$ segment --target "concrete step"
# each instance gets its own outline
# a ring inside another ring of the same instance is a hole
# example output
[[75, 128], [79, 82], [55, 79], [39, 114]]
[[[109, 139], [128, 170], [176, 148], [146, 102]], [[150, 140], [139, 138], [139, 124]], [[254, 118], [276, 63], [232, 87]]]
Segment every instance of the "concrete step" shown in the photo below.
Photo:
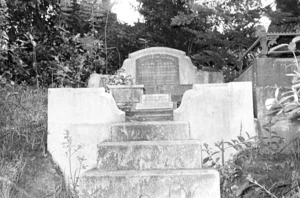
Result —
[[171, 121], [173, 120], [173, 116], [171, 115], [159, 114], [155, 115], [147, 114], [149, 115], [144, 114], [146, 115], [136, 115], [124, 118], [126, 119], [126, 122], [146, 121]]
[[145, 141], [166, 140], [186, 140], [190, 139], [189, 128], [189, 122], [179, 121], [149, 121], [147, 122], [129, 122], [112, 124], [111, 129], [111, 142], [126, 141]]
[[94, 169], [86, 172], [80, 179], [79, 186], [79, 191], [80, 198], [143, 198], [178, 198], [182, 197], [187, 198], [220, 198], [220, 183], [219, 174], [216, 170], [210, 169], [177, 170], [162, 170], [140, 171], [117, 171], [105, 172]]
[[174, 169], [201, 168], [201, 148], [200, 141], [194, 140], [180, 140], [175, 141], [138, 141], [116, 142], [104, 142], [98, 145], [98, 161], [97, 166], [99, 170], [107, 171], [120, 170], [140, 170], [163, 169]]
[[135, 110], [127, 111], [126, 114], [126, 121], [172, 121], [173, 119], [173, 109], [163, 109], [155, 110], [152, 109], [148, 110]]

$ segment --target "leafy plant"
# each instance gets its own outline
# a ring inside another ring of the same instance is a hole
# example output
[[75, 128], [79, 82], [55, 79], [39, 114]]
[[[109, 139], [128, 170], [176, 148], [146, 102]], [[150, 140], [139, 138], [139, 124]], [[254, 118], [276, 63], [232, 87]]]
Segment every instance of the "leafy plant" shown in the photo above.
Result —
[[[246, 139], [242, 136], [237, 136], [237, 139], [232, 139], [234, 140], [223, 142], [225, 141], [217, 142], [214, 146], [218, 149], [214, 151], [212, 151], [208, 144], [204, 143], [204, 147], [203, 151], [209, 156], [203, 159], [203, 163], [204, 165], [209, 162], [212, 163], [209, 165], [213, 167], [224, 166], [225, 162], [224, 155], [227, 149], [234, 148], [237, 152], [248, 151], [249, 151], [250, 155], [250, 161], [253, 157], [253, 150], [257, 149], [259, 146], [258, 141], [256, 136], [250, 137], [250, 136], [246, 131], [247, 139]], [[215, 160], [213, 156], [217, 155], [218, 154], [222, 155], [221, 156], [221, 164], [219, 163], [220, 157], [217, 157]], [[240, 159], [243, 155], [239, 155]]]
[[296, 36], [298, 37], [293, 38], [291, 42], [288, 44], [281, 44], [270, 49], [269, 53], [271, 53], [277, 49], [288, 46], [289, 51], [293, 53], [297, 71], [296, 70], [291, 74], [287, 74], [287, 76], [292, 76], [293, 78], [292, 83], [291, 90], [283, 92], [281, 95], [283, 97], [279, 98], [279, 88], [277, 88], [275, 92], [275, 96], [276, 97], [267, 99], [265, 104], [267, 109], [270, 111], [269, 114], [276, 114], [278, 115], [283, 113], [287, 115], [288, 115], [289, 119], [293, 120], [297, 120], [299, 118], [300, 106], [299, 100], [300, 84], [300, 77], [298, 60], [295, 54], [296, 46], [296, 42], [300, 41], [300, 36]]
[[273, 122], [272, 124], [270, 119], [270, 122], [270, 123], [263, 125], [262, 127], [268, 134], [268, 136], [265, 136], [261, 137], [262, 141], [261, 142], [261, 152], [265, 152], [267, 153], [269, 157], [273, 158], [280, 154], [284, 148], [284, 146], [282, 149], [282, 144], [284, 143], [284, 139], [278, 135], [275, 131], [272, 131], [272, 127], [274, 124]]
[[67, 129], [64, 136], [65, 142], [63, 142], [63, 146], [66, 150], [66, 156], [68, 160], [70, 178], [68, 178], [70, 181], [70, 189], [72, 194], [76, 196], [78, 195], [78, 189], [79, 177], [81, 173], [81, 171], [85, 169], [86, 167], [84, 164], [85, 158], [83, 157], [78, 157], [77, 160], [78, 160], [80, 165], [79, 168], [74, 170], [72, 166], [72, 159], [74, 155], [75, 154], [81, 149], [85, 146], [83, 145], [74, 145], [69, 131]]
[[[264, 152], [262, 145], [263, 143], [258, 138], [247, 135], [247, 138], [239, 136], [234, 140], [227, 142], [222, 141], [215, 144], [215, 149], [211, 149], [206, 143], [203, 150], [209, 156], [203, 159], [203, 165], [206, 167], [213, 167], [219, 170], [221, 182], [221, 193], [223, 198], [238, 197], [297, 197], [300, 191], [298, 190], [299, 186], [299, 177], [296, 175], [299, 173], [299, 169], [297, 165], [299, 162], [299, 158], [295, 158], [296, 153], [281, 154], [277, 149], [277, 154]], [[233, 148], [239, 152], [236, 155], [228, 161], [224, 163], [222, 158], [227, 149]], [[220, 155], [221, 157], [216, 158], [216, 155]]]
[[106, 84], [109, 85], [132, 85], [133, 83], [133, 77], [130, 75], [126, 75], [125, 70], [121, 69], [120, 69], [113, 75], [108, 76], [108, 79]]

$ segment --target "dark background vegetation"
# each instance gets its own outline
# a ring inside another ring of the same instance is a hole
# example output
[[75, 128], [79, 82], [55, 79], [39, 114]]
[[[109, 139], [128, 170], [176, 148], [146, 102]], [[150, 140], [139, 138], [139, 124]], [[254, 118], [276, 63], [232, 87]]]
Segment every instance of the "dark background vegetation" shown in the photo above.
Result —
[[[272, 19], [271, 31], [295, 31], [299, 29], [298, 24], [300, 15], [298, 0], [277, 1], [277, 11], [272, 11], [270, 7], [261, 8], [260, 0], [227, 0], [223, 1], [213, 0], [200, 4], [193, 4], [193, 1], [181, 0], [138, 0], [141, 5], [137, 8], [145, 20], [136, 23], [132, 26], [119, 23], [115, 14], [110, 12], [114, 3], [107, 0], [103, 1], [73, 0], [16, 0], [6, 1], [2, 0], [0, 10], [0, 75], [19, 84], [23, 82], [29, 85], [44, 87], [84, 87], [90, 74], [94, 72], [105, 74], [113, 74], [122, 64], [129, 54], [145, 47], [163, 46], [178, 49], [186, 52], [192, 59], [197, 68], [210, 68], [224, 72], [225, 80], [230, 81], [238, 74], [238, 60], [245, 50], [249, 48], [256, 39], [255, 35], [256, 27], [261, 16], [265, 15]], [[259, 49], [255, 48], [244, 62], [244, 69], [254, 57], [258, 55]]]

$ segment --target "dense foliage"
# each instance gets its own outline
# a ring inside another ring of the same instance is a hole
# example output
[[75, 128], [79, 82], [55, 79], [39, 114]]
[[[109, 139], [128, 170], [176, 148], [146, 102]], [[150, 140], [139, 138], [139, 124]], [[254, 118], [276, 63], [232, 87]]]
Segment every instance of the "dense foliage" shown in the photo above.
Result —
[[86, 86], [87, 80], [91, 73], [95, 72], [100, 73], [114, 73], [121, 65], [126, 56], [125, 54], [138, 50], [141, 46], [136, 40], [139, 35], [139, 25], [132, 27], [125, 24], [120, 24], [117, 22], [116, 15], [110, 12], [111, 5], [100, 4], [96, 0], [93, 4], [86, 1], [77, 2], [73, 1], [68, 4], [53, 0], [46, 1], [26, 1], [18, 0], [1, 3], [1, 35], [0, 39], [1, 47], [0, 73], [1, 77], [17, 83], [25, 82], [29, 85], [33, 85], [45, 87], [81, 87]]
[[270, 32], [299, 32], [300, 30], [299, 21], [300, 23], [300, 2], [297, 0], [276, 0], [276, 10], [274, 11], [270, 11], [270, 6], [266, 8], [269, 9], [267, 13], [272, 22], [271, 23], [269, 29]]
[[167, 45], [185, 51], [192, 59], [195, 65], [199, 68], [208, 68], [216, 70], [222, 70], [229, 81], [237, 75], [238, 67], [242, 63], [239, 59], [255, 40], [253, 34], [263, 11], [261, 8], [260, 1], [255, 0], [233, 1], [235, 0], [217, 1], [205, 1], [201, 4], [192, 3], [193, 1], [172, 0], [167, 1], [159, 0], [155, 1], [155, 5], [151, 0], [139, 0], [142, 4], [140, 12], [144, 15], [147, 33], [146, 39], [150, 41], [149, 43], [157, 45]]
[[143, 17], [144, 21], [131, 26], [119, 23], [115, 15], [111, 12], [114, 2], [107, 0], [26, 0], [16, 0], [10, 1], [0, 0], [0, 19], [1, 30], [0, 39], [0, 75], [4, 78], [11, 80], [17, 83], [25, 82], [30, 85], [46, 87], [80, 87], [85, 86], [89, 75], [94, 72], [108, 74], [112, 74], [121, 67], [123, 61], [130, 53], [145, 47], [162, 46], [169, 47], [185, 51], [192, 59], [195, 65], [201, 69], [222, 70], [228, 82], [238, 75], [238, 72], [249, 65], [258, 52], [256, 47], [243, 61], [242, 56], [255, 40], [254, 33], [259, 20], [262, 15], [268, 15], [272, 21], [271, 27], [277, 31], [296, 31], [299, 20], [299, 4], [298, 0], [281, 1], [277, 0], [277, 11], [272, 11], [270, 7], [262, 8], [259, 0], [225, 0], [221, 1], [215, 0], [198, 2], [182, 0], [138, 0], [141, 5], [137, 8]]

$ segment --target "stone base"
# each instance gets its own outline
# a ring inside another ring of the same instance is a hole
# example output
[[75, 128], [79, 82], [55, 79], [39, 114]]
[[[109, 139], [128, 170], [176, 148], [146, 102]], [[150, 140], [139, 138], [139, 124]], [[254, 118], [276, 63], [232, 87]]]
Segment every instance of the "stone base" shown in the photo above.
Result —
[[165, 170], [143, 171], [125, 171], [103, 172], [93, 170], [86, 172], [80, 180], [80, 198], [87, 198], [85, 197], [94, 198], [170, 198], [180, 197], [199, 198], [220, 198], [220, 183], [219, 174], [216, 170], [208, 169], [194, 169], [190, 170]]
[[137, 110], [141, 110], [156, 109], [173, 109], [174, 105], [174, 103], [172, 102], [168, 102], [164, 103], [148, 103], [142, 104], [144, 103], [139, 103], [135, 104], [135, 109]]
[[193, 84], [188, 84], [184, 85], [182, 84], [180, 85], [160, 85], [154, 86], [156, 85], [151, 86], [149, 85], [145, 85], [145, 94], [152, 94], [159, 93], [163, 94], [166, 93], [171, 94], [171, 97], [172, 101], [176, 102], [181, 101], [182, 96], [186, 90], [192, 89]]
[[179, 121], [149, 121], [147, 122], [129, 122], [112, 124], [111, 129], [111, 141], [115, 142], [120, 141], [145, 141], [166, 140], [186, 140], [190, 139], [189, 128], [189, 122]]
[[158, 110], [133, 110], [129, 112], [126, 112], [126, 121], [172, 121], [173, 119], [173, 109], [162, 109]]
[[149, 141], [115, 142], [103, 142], [98, 145], [98, 160], [97, 166], [99, 170], [109, 171], [116, 170], [145, 170], [168, 169], [186, 169], [201, 168], [201, 145], [199, 141], [195, 140], [181, 140], [173, 141]]

